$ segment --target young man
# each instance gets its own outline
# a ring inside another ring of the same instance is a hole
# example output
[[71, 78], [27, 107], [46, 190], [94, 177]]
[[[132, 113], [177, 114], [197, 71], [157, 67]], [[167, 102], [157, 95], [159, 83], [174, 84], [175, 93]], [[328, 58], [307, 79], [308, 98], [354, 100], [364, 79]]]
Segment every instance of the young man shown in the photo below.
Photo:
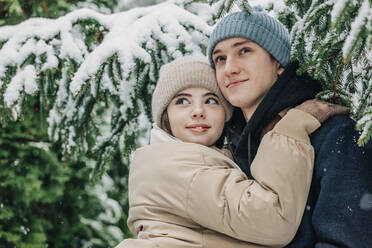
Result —
[[[207, 53], [211, 65], [215, 70], [219, 87], [226, 98], [235, 107], [232, 119], [226, 125], [225, 132], [229, 147], [233, 154], [235, 160], [247, 175], [251, 176], [250, 165], [255, 156], [261, 137], [284, 115], [287, 108], [295, 106], [306, 100], [314, 98], [321, 88], [318, 83], [306, 75], [295, 75], [299, 62], [290, 62], [290, 39], [288, 31], [280, 22], [262, 12], [247, 13], [237, 12], [224, 17], [215, 28], [211, 36]], [[359, 134], [355, 129], [355, 122], [345, 115], [338, 115], [325, 122], [323, 126], [310, 136], [315, 150], [314, 172], [306, 209], [299, 228], [293, 240], [287, 247], [303, 248], [314, 247], [319, 248], [352, 247], [372, 247], [372, 209], [370, 200], [372, 196], [372, 152], [370, 148], [360, 147], [356, 144]]]

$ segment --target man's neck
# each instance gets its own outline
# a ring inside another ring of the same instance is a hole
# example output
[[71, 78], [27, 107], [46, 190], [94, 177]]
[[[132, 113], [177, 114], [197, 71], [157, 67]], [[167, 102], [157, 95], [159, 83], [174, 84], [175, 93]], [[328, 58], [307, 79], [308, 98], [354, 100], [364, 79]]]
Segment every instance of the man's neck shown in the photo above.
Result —
[[259, 104], [258, 102], [257, 104], [256, 104], [252, 106], [241, 108], [242, 111], [244, 115], [246, 122], [248, 122], [251, 118], [253, 115]]

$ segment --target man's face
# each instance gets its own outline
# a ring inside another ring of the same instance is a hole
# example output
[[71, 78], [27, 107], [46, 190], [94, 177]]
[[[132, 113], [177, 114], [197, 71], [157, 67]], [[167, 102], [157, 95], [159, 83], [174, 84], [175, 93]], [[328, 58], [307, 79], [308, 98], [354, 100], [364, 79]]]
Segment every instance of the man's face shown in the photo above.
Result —
[[279, 67], [279, 63], [271, 57], [269, 53], [262, 47], [246, 38], [234, 37], [219, 42], [215, 47], [212, 53], [212, 58], [215, 64], [217, 81], [220, 88], [224, 96], [233, 106], [241, 108], [245, 115], [246, 119], [249, 119], [265, 95], [267, 93], [284, 69]]

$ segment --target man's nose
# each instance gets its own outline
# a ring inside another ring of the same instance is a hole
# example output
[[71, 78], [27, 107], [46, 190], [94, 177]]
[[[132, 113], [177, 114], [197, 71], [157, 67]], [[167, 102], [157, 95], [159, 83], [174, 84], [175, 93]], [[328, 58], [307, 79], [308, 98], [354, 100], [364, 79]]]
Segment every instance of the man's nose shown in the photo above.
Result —
[[227, 76], [240, 73], [240, 68], [238, 64], [238, 61], [234, 58], [227, 58], [226, 60], [225, 69], [225, 73]]

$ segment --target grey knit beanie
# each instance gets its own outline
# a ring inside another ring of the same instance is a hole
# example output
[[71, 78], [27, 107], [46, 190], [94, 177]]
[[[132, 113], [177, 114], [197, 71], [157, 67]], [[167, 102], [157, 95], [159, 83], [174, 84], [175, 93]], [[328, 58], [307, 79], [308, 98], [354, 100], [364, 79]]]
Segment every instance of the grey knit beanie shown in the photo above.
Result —
[[232, 107], [223, 96], [218, 87], [214, 71], [210, 66], [206, 58], [199, 56], [184, 56], [160, 67], [159, 78], [157, 84], [152, 96], [152, 114], [153, 120], [161, 129], [161, 118], [164, 111], [177, 93], [185, 89], [193, 87], [198, 87], [207, 89], [217, 95], [225, 111], [225, 121], [227, 121], [231, 118], [232, 112]]
[[246, 38], [253, 41], [262, 47], [267, 51], [284, 67], [290, 62], [290, 49], [291, 51], [290, 35], [284, 25], [274, 18], [263, 12], [256, 11], [251, 14], [242, 11], [240, 12], [236, 12], [228, 15], [219, 22], [214, 29], [209, 40], [207, 54], [210, 64], [214, 69], [214, 64], [212, 58], [212, 53], [217, 43], [228, 38], [237, 37]]

